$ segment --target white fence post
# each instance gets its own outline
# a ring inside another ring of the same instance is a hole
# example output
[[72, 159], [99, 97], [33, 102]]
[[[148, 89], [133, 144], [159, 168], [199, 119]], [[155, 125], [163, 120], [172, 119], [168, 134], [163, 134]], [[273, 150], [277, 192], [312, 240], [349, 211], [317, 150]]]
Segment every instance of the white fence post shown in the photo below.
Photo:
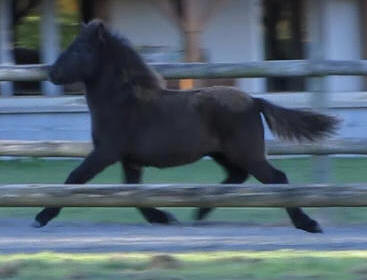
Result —
[[[307, 24], [309, 33], [308, 38], [310, 42], [308, 52], [308, 57], [311, 63], [318, 63], [324, 59], [325, 53], [323, 40], [325, 35], [325, 24], [324, 19], [326, 7], [325, 1], [313, 0], [309, 0], [309, 5], [307, 15]], [[308, 83], [309, 91], [312, 92], [311, 101], [312, 108], [319, 111], [325, 111], [328, 107], [328, 96], [325, 76], [320, 76], [318, 77], [312, 77], [308, 79]], [[328, 182], [330, 179], [330, 168], [331, 162], [328, 156], [324, 155], [312, 155], [312, 177], [315, 182]]]
[[[57, 28], [55, 8], [56, 1], [52, 0], [42, 0], [41, 11], [41, 57], [43, 63], [52, 64], [58, 56], [60, 47], [59, 33], [59, 29]], [[45, 80], [42, 84], [42, 90], [44, 95], [51, 96], [56, 96], [62, 94], [62, 89], [60, 86], [56, 86], [49, 82]]]
[[[12, 50], [11, 41], [11, 32], [12, 0], [0, 0], [0, 64], [4, 65], [9, 65], [13, 64]], [[13, 95], [13, 82], [0, 82], [0, 92], [2, 96], [9, 96]]]

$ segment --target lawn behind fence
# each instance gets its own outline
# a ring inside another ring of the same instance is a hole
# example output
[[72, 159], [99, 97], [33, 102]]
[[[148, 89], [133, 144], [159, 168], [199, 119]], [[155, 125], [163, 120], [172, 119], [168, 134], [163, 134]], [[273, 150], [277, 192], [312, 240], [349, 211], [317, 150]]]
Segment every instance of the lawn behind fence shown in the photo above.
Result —
[[[80, 160], [19, 159], [13, 160], [0, 160], [0, 183], [6, 184], [19, 183], [62, 183], [70, 171], [79, 164]], [[202, 160], [196, 163], [180, 167], [164, 169], [149, 168], [145, 169], [144, 178], [144, 183], [219, 183], [224, 177], [224, 171], [211, 160]], [[222, 208], [215, 211], [208, 219], [212, 221], [240, 222], [259, 225], [263, 224], [270, 225], [289, 225], [289, 220], [283, 209], [271, 208]], [[122, 223], [145, 223], [139, 213], [133, 208], [65, 208], [57, 220], [62, 221], [113, 222]], [[367, 173], [364, 168], [367, 164], [367, 158], [338, 158], [331, 158], [332, 171], [330, 182], [346, 183], [367, 182]], [[367, 224], [367, 208], [312, 208], [306, 210], [324, 224]], [[291, 182], [296, 183], [306, 183], [312, 182], [312, 160], [308, 157], [303, 158], [283, 159], [272, 159], [273, 165], [286, 172]], [[27, 218], [31, 221], [40, 208], [2, 208], [0, 212], [0, 219], [13, 218]], [[96, 177], [91, 183], [121, 183], [122, 177], [120, 164], [115, 164]], [[180, 221], [192, 222], [193, 208], [170, 208], [172, 212], [177, 216]], [[251, 178], [248, 182], [255, 183], [255, 179]]]

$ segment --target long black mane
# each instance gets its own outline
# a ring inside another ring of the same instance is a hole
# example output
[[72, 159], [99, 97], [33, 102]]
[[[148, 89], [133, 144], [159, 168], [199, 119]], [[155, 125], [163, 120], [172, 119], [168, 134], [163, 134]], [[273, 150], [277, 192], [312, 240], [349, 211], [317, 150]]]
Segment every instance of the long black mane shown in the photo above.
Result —
[[133, 46], [129, 40], [106, 29], [105, 30], [105, 42], [104, 46], [106, 55], [110, 56], [109, 61], [113, 61], [117, 70], [122, 83], [129, 83], [134, 89], [137, 96], [141, 98], [150, 98], [152, 94], [158, 95], [164, 84], [163, 80], [159, 74], [155, 71], [144, 61], [142, 57]]

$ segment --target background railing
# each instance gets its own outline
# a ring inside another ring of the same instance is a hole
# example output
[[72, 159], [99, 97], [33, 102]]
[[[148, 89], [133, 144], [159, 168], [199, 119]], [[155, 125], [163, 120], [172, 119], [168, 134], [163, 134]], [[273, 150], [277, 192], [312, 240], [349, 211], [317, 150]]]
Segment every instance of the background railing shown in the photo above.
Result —
[[[172, 64], [162, 63], [149, 64], [156, 69], [165, 79], [179, 79], [188, 78], [199, 79], [204, 78], [208, 79], [213, 78], [240, 78], [263, 77], [316, 77], [332, 75], [367, 75], [367, 60], [344, 61], [328, 60], [317, 61], [303, 60], [286, 60], [282, 61], [268, 61], [235, 63], [176, 63]], [[47, 65], [26, 65], [6, 66], [2, 65], [0, 68], [0, 81], [41, 81], [47, 79]]]
[[[319, 207], [334, 206], [367, 206], [367, 189], [360, 185], [349, 185], [345, 186], [329, 185], [243, 186], [224, 186], [218, 185], [184, 186], [180, 185], [158, 186], [147, 185], [133, 186], [129, 185], [107, 186], [90, 185], [86, 186], [72, 186], [62, 185], [58, 186], [40, 185], [12, 185], [0, 187], [0, 206], [154, 206], [224, 206], [228, 207], [243, 206], [270, 207], [299, 206], [315, 206]], [[336, 61], [324, 60], [318, 61], [302, 60], [292, 61], [272, 61], [237, 63], [189, 63], [167, 64], [150, 64], [167, 79], [196, 78], [237, 78], [260, 77], [316, 77], [320, 78], [331, 75], [367, 75], [367, 60], [355, 61]], [[28, 141], [0, 140], [0, 156], [61, 157], [85, 157], [92, 148], [92, 144], [87, 142], [61, 141]], [[294, 155], [367, 154], [367, 138], [365, 139], [330, 139], [324, 142], [316, 143], [284, 143], [276, 141], [268, 141], [267, 146], [268, 153], [272, 155]], [[47, 79], [48, 65], [7, 66], [1, 65], [0, 70], [0, 81], [38, 81]], [[321, 100], [327, 92], [316, 86], [315, 91]], [[322, 102], [321, 106], [315, 106], [324, 108], [328, 105]], [[325, 163], [317, 157], [320, 166]], [[326, 173], [328, 166], [320, 171]]]
[[[190, 78], [234, 78], [257, 77], [294, 77], [298, 76], [317, 77], [329, 75], [367, 75], [367, 60], [349, 61], [340, 61], [324, 60], [320, 61], [302, 60], [289, 60], [285, 61], [270, 61], [235, 63], [187, 63], [165, 64], [151, 64], [155, 69], [167, 79]], [[29, 156], [38, 157], [42, 156], [71, 157], [84, 157], [91, 147], [89, 143], [76, 143], [64, 141], [43, 141], [0, 141], [0, 155], [7, 156]], [[273, 141], [268, 142], [268, 153], [272, 155], [290, 155], [309, 154], [316, 155], [339, 154], [367, 154], [367, 139], [333, 139], [323, 143], [284, 143]], [[26, 65], [8, 66], [2, 65], [0, 68], [0, 81], [34, 81], [47, 80], [48, 65]]]

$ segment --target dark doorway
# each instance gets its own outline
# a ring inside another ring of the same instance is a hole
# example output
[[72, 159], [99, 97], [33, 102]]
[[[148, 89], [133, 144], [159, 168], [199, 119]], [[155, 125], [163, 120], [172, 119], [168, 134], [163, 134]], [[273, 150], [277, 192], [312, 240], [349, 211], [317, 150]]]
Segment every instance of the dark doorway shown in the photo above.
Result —
[[[304, 59], [305, 49], [305, 25], [304, 0], [263, 0], [264, 14], [265, 44], [265, 60], [285, 60]], [[267, 90], [272, 92], [287, 91], [303, 91], [305, 88], [305, 78], [267, 78]]]

